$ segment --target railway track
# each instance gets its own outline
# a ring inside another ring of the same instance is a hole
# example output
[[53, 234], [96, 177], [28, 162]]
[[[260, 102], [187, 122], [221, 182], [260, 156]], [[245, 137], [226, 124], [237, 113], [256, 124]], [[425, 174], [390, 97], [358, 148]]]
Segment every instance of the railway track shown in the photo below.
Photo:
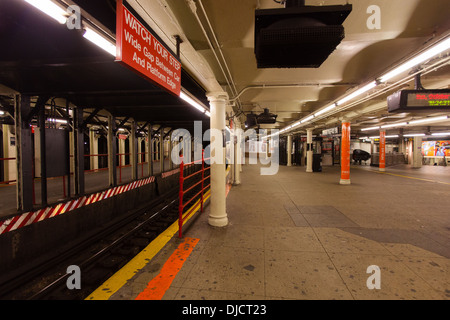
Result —
[[[46, 262], [34, 270], [32, 275], [28, 273], [13, 279], [7, 285], [2, 288], [3, 293], [0, 298], [6, 300], [83, 300], [104, 282], [132, 259], [159, 235], [178, 219], [178, 190], [173, 191], [159, 198], [146, 209], [136, 213], [100, 232], [90, 239], [67, 251], [64, 255]], [[69, 266], [78, 266], [81, 273], [81, 289], [69, 289], [67, 285], [68, 280], [72, 273], [67, 271]], [[194, 187], [187, 196], [192, 196], [199, 192], [199, 187]], [[198, 181], [191, 181], [192, 186]], [[3, 291], [7, 287], [7, 292]]]

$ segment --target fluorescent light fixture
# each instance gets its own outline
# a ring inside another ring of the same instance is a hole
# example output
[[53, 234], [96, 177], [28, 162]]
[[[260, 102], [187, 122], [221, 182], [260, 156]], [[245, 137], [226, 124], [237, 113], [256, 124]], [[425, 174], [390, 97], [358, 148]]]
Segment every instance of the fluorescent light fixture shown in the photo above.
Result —
[[315, 117], [319, 117], [318, 116], [323, 114], [335, 108], [336, 106], [336, 105], [334, 102], [333, 104], [321, 110], [320, 110], [314, 114]]
[[389, 128], [401, 126], [406, 126], [407, 124], [407, 122], [401, 122], [403, 123], [398, 123], [386, 125], [381, 126], [382, 129], [387, 128]]
[[93, 29], [86, 27], [85, 30], [83, 37], [90, 41], [115, 57], [116, 55], [116, 45], [111, 42], [106, 38], [95, 31]]
[[194, 100], [189, 96], [183, 92], [180, 93], [180, 98], [187, 102], [192, 106], [198, 110], [206, 114], [208, 112], [208, 113], [210, 117], [210, 114], [206, 109], [197, 102]]
[[301, 124], [300, 122], [295, 122], [297, 123], [292, 124], [292, 128], [297, 126]]
[[51, 1], [49, 0], [24, 0], [28, 3], [32, 5], [43, 12], [57, 21], [61, 24], [65, 24], [67, 22], [66, 11]]
[[422, 137], [426, 135], [422, 133], [416, 133], [414, 134], [406, 134], [402, 136], [404, 137]]
[[442, 133], [433, 133], [432, 136], [450, 136], [450, 132], [444, 132]]
[[304, 123], [309, 121], [313, 119], [314, 117], [314, 115], [311, 115], [306, 118], [300, 121], [302, 122], [299, 123]]
[[448, 116], [441, 116], [439, 117], [434, 117], [428, 118], [412, 121], [411, 120], [408, 124], [412, 125], [417, 124], [426, 123], [428, 122], [443, 121], [448, 119]]
[[[397, 138], [400, 136], [398, 135], [389, 135], [385, 136], [385, 138]], [[370, 137], [370, 139], [378, 139], [381, 137], [379, 136], [374, 136]]]
[[205, 115], [208, 115], [206, 116], [211, 117], [211, 115], [209, 111], [205, 111]]
[[337, 105], [342, 105], [356, 97], [376, 87], [377, 83], [374, 81], [370, 83], [358, 90], [345, 97], [337, 102]]
[[394, 77], [406, 71], [419, 64], [424, 62], [441, 53], [449, 49], [450, 49], [450, 38], [445, 39], [447, 40], [442, 41], [431, 48], [422, 53], [406, 62], [393, 70], [382, 76], [380, 79], [381, 82], [385, 82]]
[[374, 127], [372, 127], [361, 129], [361, 131], [370, 131], [380, 129], [380, 127], [378, 126]]
[[54, 122], [59, 123], [66, 124], [69, 122], [66, 120], [62, 119], [48, 118], [47, 120], [50, 122]]
[[5, 114], [4, 111], [0, 111], [0, 115], [4, 115]]
[[369, 137], [361, 137], [358, 139], [363, 140], [369, 139]]

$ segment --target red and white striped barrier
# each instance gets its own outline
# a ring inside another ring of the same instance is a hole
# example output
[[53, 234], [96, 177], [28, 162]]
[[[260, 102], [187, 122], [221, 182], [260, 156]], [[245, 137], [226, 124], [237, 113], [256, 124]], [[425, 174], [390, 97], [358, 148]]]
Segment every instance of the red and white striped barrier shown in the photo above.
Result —
[[72, 211], [78, 208], [92, 204], [117, 195], [146, 185], [155, 181], [155, 177], [153, 176], [148, 178], [132, 182], [126, 185], [115, 187], [102, 192], [82, 197], [78, 199], [59, 204], [53, 207], [49, 207], [33, 212], [28, 212], [0, 222], [0, 235], [23, 227], [35, 223]]

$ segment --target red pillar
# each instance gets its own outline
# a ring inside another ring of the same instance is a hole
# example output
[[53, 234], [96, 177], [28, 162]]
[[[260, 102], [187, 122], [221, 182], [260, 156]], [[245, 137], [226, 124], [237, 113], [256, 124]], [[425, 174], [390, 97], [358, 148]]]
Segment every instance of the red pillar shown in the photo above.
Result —
[[341, 175], [340, 184], [350, 184], [350, 134], [351, 130], [350, 126], [350, 122], [342, 122], [341, 149]]
[[385, 172], [386, 159], [385, 142], [385, 138], [386, 134], [385, 130], [381, 130], [380, 132], [379, 149], [379, 171]]

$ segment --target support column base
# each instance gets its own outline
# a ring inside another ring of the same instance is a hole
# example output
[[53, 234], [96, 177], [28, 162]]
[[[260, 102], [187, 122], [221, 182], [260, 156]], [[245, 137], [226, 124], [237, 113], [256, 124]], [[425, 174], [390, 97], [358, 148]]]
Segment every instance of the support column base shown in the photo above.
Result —
[[385, 172], [387, 170], [384, 168], [379, 168], [380, 173], [381, 172]]
[[306, 171], [307, 173], [311, 173], [314, 171], [311, 169], [307, 168]]
[[216, 227], [224, 227], [228, 225], [228, 218], [226, 214], [225, 216], [219, 217], [209, 216], [208, 221], [209, 225]]
[[343, 185], [349, 185], [351, 184], [351, 180], [349, 179], [340, 179], [340, 184]]

